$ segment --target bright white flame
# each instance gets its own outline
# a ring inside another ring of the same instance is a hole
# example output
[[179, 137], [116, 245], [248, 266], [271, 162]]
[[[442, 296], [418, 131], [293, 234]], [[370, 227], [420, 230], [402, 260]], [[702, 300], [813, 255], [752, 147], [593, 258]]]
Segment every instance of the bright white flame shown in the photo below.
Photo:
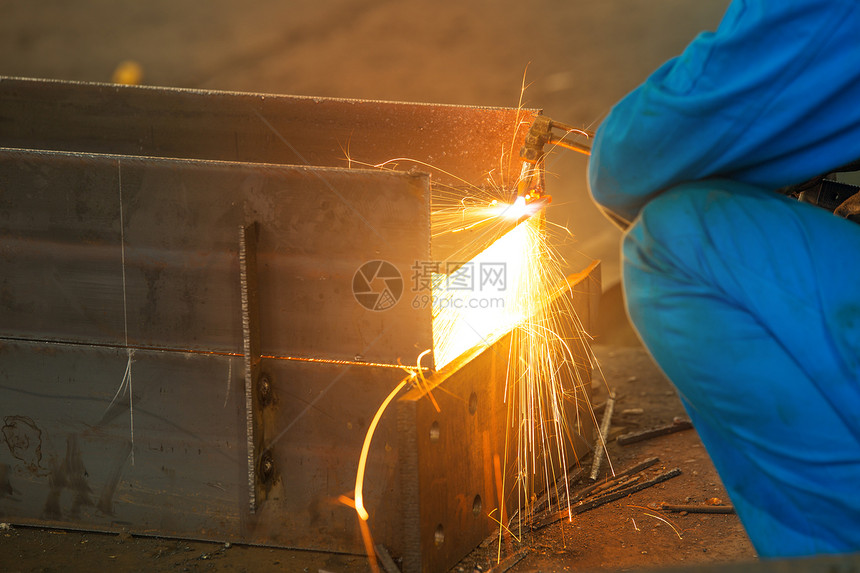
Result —
[[540, 209], [539, 205], [535, 203], [527, 203], [526, 197], [519, 197], [512, 203], [503, 203], [493, 200], [486, 209], [488, 217], [508, 219], [509, 220], [518, 220], [524, 217], [533, 215]]
[[527, 206], [525, 197], [517, 197], [514, 203], [505, 213], [506, 216], [513, 218], [515, 217], [518, 218], [526, 214]]
[[480, 344], [488, 345], [528, 317], [532, 311], [528, 277], [539, 248], [537, 243], [541, 222], [541, 217], [531, 217], [515, 227], [457, 270], [448, 275], [434, 276], [433, 303], [434, 355], [436, 368], [440, 369], [462, 353]]
[[[434, 286], [433, 330], [436, 369], [442, 368], [467, 351], [492, 345], [503, 335], [510, 331], [510, 353], [508, 357], [504, 401], [508, 403], [510, 428], [514, 429], [506, 438], [506, 446], [515, 450], [516, 473], [512, 478], [518, 485], [518, 509], [530, 507], [531, 497], [541, 485], [558, 488], [556, 496], [567, 490], [568, 451], [572, 446], [572, 430], [579, 431], [584, 420], [576, 403], [589, 382], [576, 367], [577, 361], [593, 362], [573, 305], [572, 293], [563, 271], [561, 259], [548, 241], [547, 222], [539, 215], [524, 220], [466, 264], [472, 267], [461, 274], [440, 275]], [[494, 265], [505, 269], [504, 288], [488, 289], [487, 273]], [[473, 288], [463, 288], [460, 280], [472, 273]], [[526, 209], [541, 209], [543, 201], [526, 204]], [[512, 208], [493, 205], [487, 208]]]

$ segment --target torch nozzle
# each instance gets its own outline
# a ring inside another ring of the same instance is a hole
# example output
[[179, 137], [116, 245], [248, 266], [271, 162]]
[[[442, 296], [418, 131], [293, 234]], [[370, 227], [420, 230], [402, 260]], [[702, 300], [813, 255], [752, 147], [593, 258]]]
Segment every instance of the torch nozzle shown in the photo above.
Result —
[[536, 190], [538, 186], [534, 184], [538, 171], [535, 164], [523, 161], [517, 185], [517, 198], [523, 197], [527, 199], [530, 194]]
[[[545, 116], [537, 116], [525, 138], [524, 143], [520, 151], [520, 157], [523, 162], [520, 176], [517, 187], [517, 197], [525, 197], [527, 201], [544, 196], [539, 166], [545, 157], [544, 146], [548, 144], [561, 147], [589, 155], [591, 151], [591, 141], [594, 136], [593, 132], [555, 121]], [[570, 141], [566, 138], [571, 135], [585, 137], [588, 142]], [[553, 133], [553, 129], [565, 132], [560, 135]]]

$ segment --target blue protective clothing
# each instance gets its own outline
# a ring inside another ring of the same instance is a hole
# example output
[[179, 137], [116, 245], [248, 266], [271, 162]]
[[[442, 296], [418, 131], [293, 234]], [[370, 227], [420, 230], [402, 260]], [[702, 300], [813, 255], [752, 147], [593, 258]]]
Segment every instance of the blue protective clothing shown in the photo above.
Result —
[[641, 86], [616, 105], [598, 131], [592, 151], [589, 176], [596, 201], [629, 220], [657, 193], [683, 182], [718, 176], [772, 188], [800, 182], [860, 158], [860, 4], [854, 0], [737, 0], [731, 4], [717, 32], [700, 34], [680, 56], [666, 63]]
[[628, 310], [641, 339], [678, 390], [759, 554], [765, 557], [860, 551], [860, 226], [775, 193], [774, 189], [825, 173], [860, 157], [860, 2], [845, 0], [735, 0], [717, 31], [699, 35], [681, 56], [666, 63], [641, 86], [617, 104], [597, 132], [589, 168], [590, 187], [597, 202], [634, 223], [623, 239], [623, 278]]

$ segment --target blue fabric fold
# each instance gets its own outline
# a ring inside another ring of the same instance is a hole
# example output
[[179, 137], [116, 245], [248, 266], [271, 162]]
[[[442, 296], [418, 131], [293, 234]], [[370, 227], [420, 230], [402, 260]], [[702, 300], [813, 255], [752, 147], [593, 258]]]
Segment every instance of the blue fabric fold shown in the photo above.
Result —
[[860, 551], [860, 226], [775, 193], [774, 189], [803, 181], [860, 158], [860, 2], [840, 0], [733, 1], [716, 33], [701, 33], [681, 55], [662, 66], [646, 82], [616, 105], [597, 132], [589, 167], [590, 188], [597, 203], [633, 223], [624, 237], [622, 255], [624, 292], [630, 317], [648, 350], [677, 388], [760, 556], [772, 557]]

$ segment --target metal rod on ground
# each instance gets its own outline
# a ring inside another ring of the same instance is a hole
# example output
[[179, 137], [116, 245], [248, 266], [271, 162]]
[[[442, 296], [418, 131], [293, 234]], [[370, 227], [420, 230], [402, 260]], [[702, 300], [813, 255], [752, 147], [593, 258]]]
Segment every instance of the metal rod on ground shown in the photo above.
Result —
[[400, 569], [396, 565], [385, 546], [381, 544], [377, 544], [375, 547], [378, 560], [382, 565], [386, 573], [400, 573]]
[[489, 573], [505, 573], [525, 558], [529, 550], [525, 549], [507, 557], [491, 569]]
[[[533, 514], [538, 514], [555, 502], [561, 503], [562, 499], [570, 495], [563, 490], [559, 496], [552, 495], [560, 489], [559, 482], [565, 479], [563, 475], [555, 484], [552, 488], [548, 488], [533, 504]], [[579, 467], [571, 470], [567, 475], [568, 487], [577, 483], [582, 477], [585, 472], [585, 468]], [[508, 526], [510, 527], [516, 515], [511, 518]]]
[[702, 513], [719, 514], [730, 514], [734, 513], [734, 508], [730, 505], [675, 505], [664, 503], [660, 504], [660, 509], [673, 512]]
[[640, 441], [692, 428], [692, 424], [689, 419], [676, 418], [672, 424], [657, 427], [637, 432], [634, 432], [618, 436], [617, 441], [619, 445], [626, 445]]
[[676, 477], [682, 473], [678, 467], [671, 470], [663, 473], [650, 480], [630, 486], [630, 487], [619, 490], [600, 496], [588, 501], [581, 502], [575, 509], [575, 513], [581, 513], [609, 502], [617, 500], [667, 480]]
[[532, 526], [532, 530], [535, 531], [562, 520], [572, 515], [576, 515], [638, 492], [678, 476], [681, 472], [680, 468], [675, 468], [667, 472], [660, 474], [652, 479], [618, 491], [587, 501], [582, 502], [568, 510], [564, 510], [547, 516], [537, 522]]
[[607, 439], [615, 402], [615, 394], [611, 392], [607, 399], [605, 408], [596, 445], [594, 451], [594, 458], [590, 478], [593, 482], [597, 479], [605, 453]]
[[579, 491], [571, 498], [570, 502], [576, 502], [590, 495], [595, 489], [608, 484], [616, 483], [626, 476], [635, 474], [653, 465], [660, 460], [656, 456], [645, 460], [619, 473], [602, 483], [595, 483]]

